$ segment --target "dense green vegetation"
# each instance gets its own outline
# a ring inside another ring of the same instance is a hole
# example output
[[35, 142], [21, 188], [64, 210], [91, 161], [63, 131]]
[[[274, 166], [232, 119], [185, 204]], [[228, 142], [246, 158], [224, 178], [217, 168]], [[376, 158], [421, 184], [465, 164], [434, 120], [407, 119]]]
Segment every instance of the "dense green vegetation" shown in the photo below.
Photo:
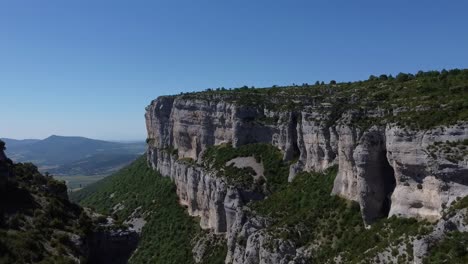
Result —
[[[274, 224], [268, 228], [273, 236], [294, 241], [297, 246], [310, 245], [314, 244], [318, 246], [314, 254], [313, 263], [325, 263], [340, 255], [344, 263], [371, 263], [375, 254], [387, 248], [395, 247], [400, 243], [410, 248], [409, 242], [411, 237], [428, 233], [433, 227], [427, 222], [419, 222], [413, 219], [400, 219], [395, 217], [380, 220], [373, 224], [370, 229], [366, 229], [362, 220], [358, 204], [330, 195], [337, 169], [333, 168], [323, 173], [301, 173], [285, 188], [273, 194], [267, 199], [250, 204], [258, 214], [270, 217]], [[411, 260], [413, 256], [405, 254], [398, 257], [404, 262]]]
[[[189, 216], [184, 208], [179, 205], [174, 184], [167, 178], [162, 177], [147, 166], [145, 156], [142, 156], [132, 164], [111, 176], [91, 185], [76, 193], [72, 194], [72, 199], [79, 201], [81, 205], [91, 207], [104, 214], [111, 214], [116, 219], [122, 221], [126, 219], [139, 207], [138, 213], [143, 216], [147, 222], [143, 229], [141, 240], [138, 249], [129, 261], [133, 263], [193, 263], [192, 251], [192, 238], [202, 234], [196, 219]], [[203, 263], [223, 263], [226, 251], [222, 242], [217, 247], [210, 249], [210, 253]], [[112, 210], [118, 204], [123, 205], [121, 210]]]
[[[233, 148], [230, 144], [226, 144], [217, 146], [213, 146], [207, 149], [203, 158], [204, 167], [214, 169], [219, 172], [218, 176], [224, 177], [231, 183], [249, 187], [253, 184], [253, 178], [254, 172], [248, 168], [237, 168], [233, 166], [226, 166], [226, 163], [231, 160], [238, 157], [255, 157], [256, 161], [263, 164], [264, 170], [264, 175], [266, 179], [268, 191], [273, 192], [284, 186], [287, 182], [287, 176], [289, 172], [289, 163], [283, 161], [283, 157], [281, 151], [277, 148], [269, 144], [258, 143], [240, 146], [237, 148]], [[264, 183], [262, 180], [254, 183], [260, 186]]]
[[[454, 263], [461, 264], [468, 263], [468, 232], [460, 232], [455, 230], [448, 233], [444, 239], [430, 248], [430, 252], [429, 256], [425, 259], [424, 263], [430, 264], [443, 263]], [[444, 218], [452, 217], [460, 210], [468, 208], [468, 195], [462, 198], [458, 198], [454, 204], [449, 208], [445, 211]], [[464, 221], [463, 219], [465, 225], [468, 225], [468, 212], [465, 210]]]
[[429, 256], [425, 259], [424, 263], [430, 264], [447, 263], [461, 264], [468, 263], [468, 247], [467, 249], [468, 241], [468, 233], [456, 231], [453, 231], [448, 233], [446, 237], [442, 241], [431, 248]]
[[451, 207], [451, 209], [458, 210], [466, 208], [468, 208], [468, 196], [465, 196], [465, 197], [457, 199], [456, 203]]
[[69, 255], [72, 255], [85, 261], [77, 246], [70, 242], [71, 236], [76, 235], [82, 236], [90, 232], [93, 225], [90, 219], [79, 206], [69, 202], [66, 195], [67, 188], [64, 183], [55, 180], [49, 176], [45, 176], [38, 172], [37, 167], [30, 163], [13, 163], [9, 160], [0, 161], [0, 177], [9, 176], [4, 189], [0, 191], [0, 263], [75, 263]]
[[371, 76], [368, 80], [355, 82], [322, 84], [318, 82], [314, 85], [305, 84], [257, 89], [245, 86], [237, 89], [210, 89], [203, 92], [182, 94], [183, 98], [194, 98], [211, 101], [222, 100], [231, 101], [243, 105], [253, 107], [262, 107], [274, 110], [304, 110], [305, 105], [314, 105], [316, 110], [320, 110], [329, 114], [329, 123], [340, 117], [342, 113], [352, 110], [364, 114], [379, 108], [383, 118], [373, 118], [357, 115], [354, 121], [357, 125], [366, 126], [373, 124], [384, 124], [392, 122], [412, 128], [425, 129], [444, 124], [454, 124], [459, 121], [468, 119], [468, 69], [460, 70], [456, 69], [448, 71], [439, 71], [419, 72], [415, 74], [400, 74], [395, 77], [384, 75], [379, 77]]

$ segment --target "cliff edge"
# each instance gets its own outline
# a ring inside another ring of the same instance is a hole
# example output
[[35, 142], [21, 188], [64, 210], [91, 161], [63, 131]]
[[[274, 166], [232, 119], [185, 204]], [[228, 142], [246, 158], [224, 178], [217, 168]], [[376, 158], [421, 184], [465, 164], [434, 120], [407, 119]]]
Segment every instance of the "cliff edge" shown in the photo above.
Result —
[[[160, 97], [147, 106], [145, 115], [148, 134], [148, 162], [153, 168], [174, 181], [181, 204], [186, 206], [190, 215], [200, 217], [200, 225], [218, 234], [226, 234], [229, 248], [227, 262], [235, 262], [239, 255], [231, 238], [249, 223], [255, 222], [256, 230], [268, 225], [265, 221], [255, 217], [245, 218], [245, 205], [251, 201], [261, 200], [273, 193], [268, 188], [268, 179], [257, 188], [232, 183], [225, 177], [221, 177], [232, 165], [225, 164], [221, 167], [207, 166], [206, 155], [215, 146], [231, 146], [235, 149], [252, 144], [264, 144], [272, 146], [280, 152], [282, 162], [288, 163], [289, 171], [284, 180], [291, 182], [300, 172], [323, 172], [334, 166], [338, 167], [331, 194], [353, 201], [358, 202], [364, 223], [370, 225], [379, 219], [395, 216], [437, 222], [442, 218], [444, 209], [468, 194], [468, 70], [454, 70], [449, 72], [421, 72], [415, 75], [399, 75], [396, 79], [387, 77], [363, 82], [322, 85], [308, 85], [278, 88], [222, 90]], [[295, 249], [288, 249], [293, 257], [300, 255]], [[260, 176], [252, 172], [256, 184]]]

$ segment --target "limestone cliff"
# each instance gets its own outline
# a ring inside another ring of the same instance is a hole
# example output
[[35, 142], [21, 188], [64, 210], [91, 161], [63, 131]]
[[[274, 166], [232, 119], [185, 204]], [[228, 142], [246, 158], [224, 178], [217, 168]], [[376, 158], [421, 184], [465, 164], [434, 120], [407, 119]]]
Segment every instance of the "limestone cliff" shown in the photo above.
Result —
[[[418, 217], [437, 220], [443, 207], [457, 197], [468, 194], [468, 172], [467, 159], [454, 162], [440, 156], [432, 156], [428, 148], [440, 142], [457, 142], [468, 139], [468, 122], [463, 122], [422, 131], [413, 130], [393, 124], [377, 125], [364, 129], [352, 125], [353, 113], [346, 112], [332, 124], [326, 124], [330, 119], [319, 110], [275, 112], [261, 107], [244, 107], [222, 100], [193, 100], [182, 97], [162, 97], [152, 102], [147, 109], [146, 117], [149, 139], [150, 163], [164, 175], [173, 177], [176, 181], [181, 199], [194, 215], [202, 215], [202, 226], [211, 227], [218, 222], [220, 209], [215, 207], [221, 203], [227, 187], [220, 179], [209, 181], [213, 178], [200, 167], [187, 166], [162, 150], [175, 149], [179, 159], [188, 158], [198, 161], [202, 152], [209, 146], [229, 142], [236, 146], [251, 143], [270, 143], [283, 151], [285, 159], [299, 158], [297, 163], [291, 167], [290, 180], [299, 171], [323, 170], [334, 164], [340, 165], [333, 193], [360, 202], [364, 218], [370, 222], [375, 218], [394, 214], [407, 217]], [[208, 212], [201, 214], [195, 206], [207, 206]], [[275, 120], [271, 123], [254, 122], [267, 118]], [[221, 199], [217, 203], [209, 204], [211, 200], [201, 201], [201, 199]], [[212, 197], [206, 197], [203, 192], [208, 191]]]
[[[146, 109], [146, 123], [148, 134], [148, 162], [156, 170], [174, 180], [181, 203], [186, 206], [191, 215], [201, 217], [200, 225], [217, 233], [226, 233], [229, 248], [227, 262], [238, 263], [286, 263], [293, 258], [297, 264], [305, 253], [293, 245], [281, 242], [279, 247], [281, 252], [268, 252], [262, 245], [267, 235], [257, 231], [268, 225], [257, 218], [245, 218], [243, 206], [249, 201], [259, 197], [236, 186], [229, 185], [224, 179], [216, 176], [216, 172], [202, 166], [203, 153], [211, 146], [229, 143], [236, 147], [252, 143], [267, 143], [277, 147], [283, 154], [283, 159], [294, 162], [290, 168], [289, 181], [293, 180], [297, 173], [303, 171], [321, 171], [338, 164], [338, 174], [335, 180], [332, 194], [358, 202], [365, 222], [369, 224], [379, 218], [392, 216], [411, 217], [436, 221], [441, 218], [443, 209], [452, 203], [456, 198], [468, 195], [468, 155], [458, 153], [456, 145], [468, 141], [468, 122], [464, 118], [453, 121], [434, 123], [427, 127], [408, 125], [412, 121], [422, 117], [427, 109], [420, 105], [402, 106], [397, 103], [379, 107], [378, 94], [371, 98], [358, 90], [329, 87], [320, 90], [319, 94], [304, 96], [291, 89], [286, 92], [277, 92], [272, 96], [266, 92], [212, 92], [173, 96], [163, 96], [153, 101]], [[232, 240], [241, 233], [245, 234], [248, 247], [240, 247]], [[414, 113], [419, 113], [410, 118], [406, 117]], [[255, 251], [246, 253], [246, 248]]]

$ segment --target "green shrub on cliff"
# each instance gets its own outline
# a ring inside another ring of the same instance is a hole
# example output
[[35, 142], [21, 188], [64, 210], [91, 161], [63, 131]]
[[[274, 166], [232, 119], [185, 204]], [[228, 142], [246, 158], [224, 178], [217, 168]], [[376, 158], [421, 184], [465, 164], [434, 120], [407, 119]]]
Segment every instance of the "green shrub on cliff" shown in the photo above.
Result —
[[[254, 173], [246, 168], [242, 169], [231, 166], [226, 166], [226, 163], [231, 160], [238, 157], [254, 157], [256, 161], [263, 164], [267, 187], [270, 192], [274, 192], [286, 185], [289, 171], [289, 163], [284, 161], [283, 160], [283, 155], [279, 149], [269, 144], [259, 143], [253, 144], [244, 145], [234, 148], [229, 144], [209, 147], [204, 154], [203, 161], [205, 167], [215, 169], [219, 172], [218, 175], [227, 178], [228, 181], [235, 184], [240, 184], [243, 186], [250, 186], [254, 183], [253, 178]], [[264, 182], [256, 182], [256, 184], [261, 184]]]
[[427, 258], [424, 262], [425, 264], [452, 263], [468, 263], [468, 247], [467, 249], [468, 241], [468, 232], [451, 231], [453, 232], [448, 233], [446, 237], [439, 243], [432, 247]]

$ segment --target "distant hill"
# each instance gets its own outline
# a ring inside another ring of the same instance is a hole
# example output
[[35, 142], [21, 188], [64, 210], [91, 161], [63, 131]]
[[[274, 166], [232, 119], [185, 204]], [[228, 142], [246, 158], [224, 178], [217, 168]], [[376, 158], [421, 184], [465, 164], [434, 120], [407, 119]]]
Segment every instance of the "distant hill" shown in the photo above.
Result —
[[21, 140], [6, 138], [0, 138], [0, 139], [4, 141], [8, 147], [9, 148], [14, 148], [21, 147], [21, 146], [30, 144], [35, 143], [41, 140], [37, 139], [25, 139]]
[[42, 140], [33, 139], [21, 140], [10, 139], [6, 138], [2, 139], [7, 144], [7, 148], [6, 152], [9, 157], [16, 162], [32, 162], [38, 165], [41, 171], [48, 172], [59, 175], [85, 175], [108, 174], [113, 172], [128, 164], [135, 159], [145, 151], [146, 146], [144, 142], [130, 143], [113, 142], [91, 139], [83, 137], [75, 137], [54, 135]]

